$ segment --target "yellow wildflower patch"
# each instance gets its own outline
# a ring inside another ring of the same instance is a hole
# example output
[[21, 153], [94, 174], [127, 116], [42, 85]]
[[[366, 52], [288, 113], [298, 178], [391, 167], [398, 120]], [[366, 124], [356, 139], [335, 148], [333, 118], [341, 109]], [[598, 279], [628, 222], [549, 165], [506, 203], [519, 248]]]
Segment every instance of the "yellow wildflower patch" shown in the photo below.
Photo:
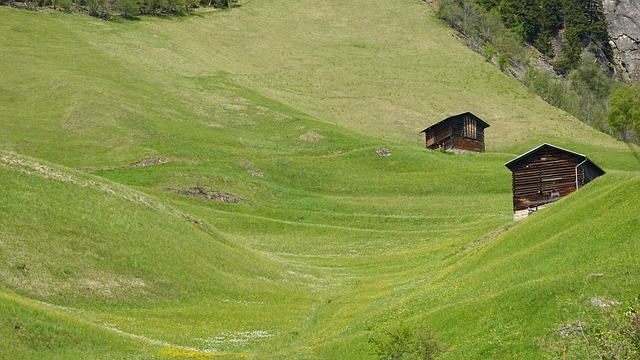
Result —
[[219, 357], [238, 357], [245, 358], [251, 355], [247, 353], [220, 353], [204, 351], [200, 351], [195, 349], [188, 349], [170, 346], [167, 346], [160, 350], [160, 355], [170, 357], [180, 358], [199, 359], [207, 359]]

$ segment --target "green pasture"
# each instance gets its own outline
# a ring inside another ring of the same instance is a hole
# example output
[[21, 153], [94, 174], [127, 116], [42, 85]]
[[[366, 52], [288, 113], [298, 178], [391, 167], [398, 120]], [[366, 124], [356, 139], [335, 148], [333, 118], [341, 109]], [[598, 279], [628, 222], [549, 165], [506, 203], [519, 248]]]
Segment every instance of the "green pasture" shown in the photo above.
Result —
[[[422, 1], [285, 1], [242, 1], [239, 7], [222, 11], [198, 11], [183, 17], [148, 17], [110, 22], [52, 11], [33, 13], [0, 7], [0, 358], [67, 359], [159, 358], [375, 359], [369, 339], [398, 324], [429, 327], [442, 347], [442, 359], [559, 358], [564, 342], [574, 344], [576, 357], [589, 351], [579, 337], [561, 338], [557, 330], [564, 325], [598, 318], [590, 298], [608, 298], [626, 306], [640, 293], [640, 269], [636, 259], [640, 238], [640, 150], [596, 131], [545, 103], [462, 44]], [[545, 141], [585, 154], [608, 172], [585, 188], [522, 222], [512, 223], [510, 172], [502, 164]], [[486, 131], [487, 154], [451, 154], [424, 149], [419, 131], [447, 116], [470, 110], [492, 124]], [[238, 202], [227, 202], [180, 194], [191, 189], [230, 196]], [[381, 146], [390, 150], [388, 158], [375, 155]]]

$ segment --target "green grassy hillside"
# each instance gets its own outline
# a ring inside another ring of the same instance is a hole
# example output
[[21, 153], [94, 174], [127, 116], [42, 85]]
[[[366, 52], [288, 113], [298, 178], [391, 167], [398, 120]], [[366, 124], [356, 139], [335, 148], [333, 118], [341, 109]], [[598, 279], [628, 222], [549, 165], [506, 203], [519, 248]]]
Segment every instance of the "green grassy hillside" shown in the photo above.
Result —
[[[634, 256], [640, 243], [640, 168], [639, 151], [598, 132], [548, 105], [462, 45], [422, 2], [288, 1], [245, 2], [231, 10], [196, 13], [182, 18], [144, 18], [134, 21], [111, 22], [54, 12], [30, 13], [0, 7], [0, 308], [0, 358], [254, 358], [339, 359], [374, 358], [369, 339], [397, 323], [429, 326], [443, 347], [442, 358], [557, 358], [562, 349], [557, 327], [596, 315], [588, 303], [593, 296], [614, 299], [624, 305], [640, 292], [640, 270]], [[606, 176], [518, 225], [511, 222], [511, 176], [502, 164], [544, 141], [584, 153], [607, 171]], [[449, 115], [470, 110], [487, 120], [487, 153], [455, 155], [425, 150], [418, 131]], [[374, 155], [378, 147], [391, 149], [389, 158]]]

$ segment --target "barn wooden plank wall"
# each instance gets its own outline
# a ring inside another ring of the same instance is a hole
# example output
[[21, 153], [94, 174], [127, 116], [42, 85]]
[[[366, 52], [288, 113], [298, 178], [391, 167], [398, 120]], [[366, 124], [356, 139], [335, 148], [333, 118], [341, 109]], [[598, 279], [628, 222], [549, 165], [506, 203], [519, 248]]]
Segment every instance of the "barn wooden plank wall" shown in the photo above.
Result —
[[603, 170], [586, 158], [586, 156], [547, 144], [543, 144], [537, 148], [505, 164], [512, 172], [513, 204], [514, 212], [541, 207], [554, 202], [578, 189], [598, 176], [604, 174]]
[[451, 135], [455, 137], [462, 138], [466, 138], [473, 139], [477, 141], [484, 142], [484, 133], [483, 129], [471, 115], [466, 115], [458, 117], [451, 119], [451, 126], [452, 130]]
[[485, 152], [484, 135], [484, 129], [490, 125], [471, 113], [467, 112], [462, 114], [452, 116], [424, 130], [426, 140], [426, 147], [431, 149], [454, 150], [458, 150], [476, 152]]
[[521, 210], [536, 206], [544, 205], [557, 200], [561, 197], [565, 196], [576, 190], [576, 167], [581, 162], [576, 159], [570, 159], [565, 155], [546, 150], [544, 154], [536, 154], [535, 158], [512, 169], [513, 200], [514, 210]]

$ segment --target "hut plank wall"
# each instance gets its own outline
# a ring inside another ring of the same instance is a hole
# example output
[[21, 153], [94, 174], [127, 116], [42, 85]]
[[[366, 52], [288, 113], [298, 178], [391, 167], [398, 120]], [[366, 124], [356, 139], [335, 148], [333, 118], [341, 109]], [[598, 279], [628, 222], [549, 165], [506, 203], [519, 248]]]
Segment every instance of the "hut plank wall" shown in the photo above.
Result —
[[603, 170], [582, 155], [547, 144], [543, 144], [539, 147], [505, 165], [512, 171], [513, 204], [514, 214], [525, 210], [534, 211], [558, 200], [577, 190], [598, 176], [604, 174]]
[[452, 116], [437, 123], [422, 131], [425, 135], [426, 147], [430, 149], [441, 150], [479, 152], [485, 152], [484, 133], [484, 129], [490, 125], [471, 113], [467, 112], [462, 114]]

